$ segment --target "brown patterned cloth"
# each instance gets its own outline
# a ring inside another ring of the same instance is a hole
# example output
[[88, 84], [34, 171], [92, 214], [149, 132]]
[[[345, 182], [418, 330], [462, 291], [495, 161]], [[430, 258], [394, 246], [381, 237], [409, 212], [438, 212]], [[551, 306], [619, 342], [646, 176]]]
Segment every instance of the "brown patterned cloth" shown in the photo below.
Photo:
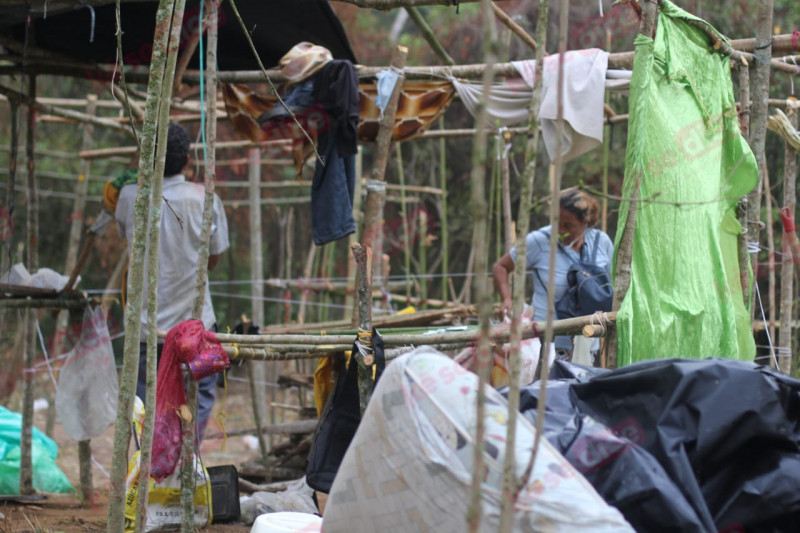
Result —
[[333, 59], [331, 52], [327, 48], [305, 41], [297, 44], [281, 58], [279, 63], [281, 72], [286, 78], [289, 85], [305, 80], [315, 74], [325, 65]]

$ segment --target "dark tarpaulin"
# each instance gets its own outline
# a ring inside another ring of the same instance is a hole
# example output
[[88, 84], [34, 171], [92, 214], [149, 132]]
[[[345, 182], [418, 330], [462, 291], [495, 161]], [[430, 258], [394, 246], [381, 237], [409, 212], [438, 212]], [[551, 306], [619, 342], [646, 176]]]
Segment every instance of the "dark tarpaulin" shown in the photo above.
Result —
[[[356, 61], [341, 23], [327, 0], [238, 0], [237, 7], [265, 67], [275, 66], [283, 55], [298, 42], [308, 41], [327, 47], [335, 58]], [[94, 17], [90, 7], [72, 1], [73, 7], [65, 7], [66, 1], [49, 6], [46, 19], [42, 16], [41, 9], [32, 11], [32, 26], [28, 42], [39, 49], [47, 50], [81, 63], [114, 63], [117, 51], [115, 7], [114, 3], [94, 7]], [[123, 58], [126, 65], [148, 65], [150, 60], [157, 2], [136, 2], [121, 4]], [[229, 2], [223, 2], [221, 6], [218, 48], [218, 68], [223, 71], [242, 70], [258, 70], [258, 65]], [[25, 34], [24, 12], [21, 7], [4, 8], [0, 5], [0, 35], [10, 36], [23, 43]], [[187, 0], [181, 39], [181, 48], [199, 26], [199, 0]], [[188, 68], [199, 68], [197, 50]]]
[[[800, 381], [751, 363], [719, 359], [695, 360], [670, 359], [638, 363], [592, 376], [597, 371], [564, 364], [555, 368], [548, 385], [544, 435], [593, 485], [609, 504], [615, 505], [638, 531], [759, 532], [800, 532]], [[522, 389], [520, 411], [534, 420], [539, 383]]]

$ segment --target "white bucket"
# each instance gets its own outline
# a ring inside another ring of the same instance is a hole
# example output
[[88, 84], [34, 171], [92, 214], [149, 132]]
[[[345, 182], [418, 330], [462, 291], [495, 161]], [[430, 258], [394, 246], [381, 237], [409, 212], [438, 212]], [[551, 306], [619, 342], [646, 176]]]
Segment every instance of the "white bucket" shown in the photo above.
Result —
[[318, 533], [321, 531], [322, 521], [322, 517], [313, 514], [293, 512], [277, 512], [259, 515], [254, 522], [251, 533]]

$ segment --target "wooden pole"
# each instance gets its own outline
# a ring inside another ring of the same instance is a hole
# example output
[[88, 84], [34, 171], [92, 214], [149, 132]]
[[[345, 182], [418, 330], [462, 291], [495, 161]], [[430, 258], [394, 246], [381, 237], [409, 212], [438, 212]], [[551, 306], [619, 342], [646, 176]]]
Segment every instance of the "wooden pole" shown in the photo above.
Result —
[[[138, 372], [139, 352], [139, 335], [142, 306], [142, 288], [144, 277], [143, 269], [149, 218], [149, 205], [153, 179], [156, 131], [166, 63], [170, 24], [175, 4], [183, 0], [160, 0], [157, 12], [149, 83], [141, 141], [142, 147], [139, 162], [139, 177], [137, 193], [134, 204], [134, 227], [129, 276], [129, 281], [125, 317], [125, 343], [112, 463], [107, 528], [108, 533], [118, 533], [124, 529], [125, 479], [127, 472], [127, 452], [131, 435], [131, 418]], [[140, 485], [140, 489], [149, 485], [146, 481]]]
[[182, 512], [181, 533], [195, 533], [194, 512], [195, 480], [195, 468], [194, 453], [195, 437], [194, 426], [196, 419], [197, 393], [198, 389], [197, 382], [187, 364], [183, 364], [183, 374], [187, 389], [186, 393], [187, 405], [180, 406], [179, 413], [181, 420], [182, 435], [181, 446], [180, 476], [181, 482], [180, 495]]
[[[518, 210], [516, 234], [517, 258], [523, 259], [515, 262], [512, 291], [512, 317], [509, 360], [509, 391], [508, 402], [509, 422], [506, 435], [507, 449], [514, 449], [516, 445], [516, 423], [512, 423], [519, 409], [519, 377], [521, 372], [520, 347], [523, 336], [523, 330], [520, 317], [527, 297], [525, 293], [527, 264], [524, 259], [527, 255], [526, 248], [539, 148], [540, 123], [539, 114], [543, 85], [543, 61], [546, 49], [542, 46], [536, 50], [536, 72], [531, 102], [528, 111], [528, 134], [525, 150], [525, 164], [521, 179], [520, 204]], [[503, 476], [503, 492], [505, 496], [501, 504], [500, 531], [507, 532], [513, 525], [514, 502], [524, 486], [528, 473], [522, 479], [517, 479], [515, 456], [504, 457]], [[538, 7], [537, 38], [540, 43], [546, 43], [549, 18], [549, 0], [541, 0]], [[531, 472], [534, 465], [530, 462]]]
[[[440, 197], [441, 209], [441, 225], [442, 261], [442, 301], [448, 302], [449, 274], [449, 236], [448, 213], [448, 197], [446, 155], [446, 142], [444, 138], [441, 138], [439, 144], [439, 162], [440, 188], [442, 192]], [[442, 116], [439, 120], [440, 129], [444, 127], [444, 120]]]
[[[160, 250], [160, 236], [163, 196], [163, 183], [167, 142], [158, 142], [155, 148], [149, 216], [149, 249], [147, 269], [147, 318], [145, 403], [147, 407], [143, 423], [139, 467], [140, 483], [137, 494], [137, 508], [135, 533], [145, 532], [149, 488], [149, 481], [154, 433], [157, 368], [158, 295], [159, 253], [151, 253]], [[166, 62], [161, 85], [157, 116], [157, 139], [167, 139], [175, 67], [178, 55], [185, 0], [175, 0], [172, 16], [173, 20], [166, 52]], [[174, 216], [171, 212], [166, 216]]]
[[[510, 184], [510, 159], [508, 151], [503, 146], [502, 151], [501, 167], [502, 208], [502, 212], [504, 232], [504, 246], [505, 250], [510, 250], [513, 245], [515, 240], [512, 214]], [[511, 142], [511, 133], [504, 130], [502, 138], [506, 146], [510, 146]]]
[[[31, 372], [34, 366], [36, 352], [37, 312], [33, 309], [29, 309], [26, 314], [24, 365], [21, 438], [20, 443], [20, 494], [34, 494], [33, 477], [32, 452], [33, 407], [35, 383], [35, 373]], [[29, 104], [27, 113], [26, 156], [28, 168], [27, 186], [27, 266], [30, 272], [36, 272], [38, 268], [38, 240], [39, 236], [38, 219], [38, 188], [35, 172], [35, 135], [36, 107]], [[29, 77], [28, 102], [34, 102], [36, 94], [36, 78], [34, 74]]]
[[[357, 326], [356, 300], [353, 295], [355, 294], [357, 268], [354, 256], [347, 254], [348, 258], [347, 269], [347, 289], [344, 301], [344, 319], [352, 325]], [[363, 153], [360, 145], [356, 154], [355, 165], [355, 175], [356, 175], [353, 206], [353, 214], [357, 229], [362, 226], [364, 219], [364, 214], [361, 208], [362, 200], [361, 187], [362, 189]], [[348, 245], [351, 250], [353, 246], [357, 241], [357, 233], [352, 233], [348, 239]]]
[[[781, 288], [780, 321], [780, 336], [778, 344], [778, 356], [779, 370], [786, 374], [791, 374], [793, 353], [792, 346], [792, 331], [791, 326], [793, 315], [794, 273], [792, 261], [792, 253], [788, 246], [783, 246], [782, 253]], [[787, 142], [785, 152], [783, 192], [783, 206], [782, 211], [790, 215], [794, 221], [796, 206], [797, 154]], [[796, 131], [798, 127], [798, 110], [794, 109], [786, 113], [792, 127]]]
[[367, 195], [361, 244], [372, 249], [374, 255], [373, 260], [379, 264], [374, 265], [381, 273], [380, 262], [382, 255], [382, 230], [383, 204], [385, 192], [385, 172], [389, 155], [395, 122], [397, 107], [404, 80], [402, 73], [405, 67], [408, 49], [402, 46], [397, 46], [392, 54], [391, 68], [401, 73], [393, 89], [379, 126], [372, 169], [367, 184]]
[[351, 247], [358, 270], [358, 283], [357, 287], [358, 293], [358, 340], [364, 351], [357, 350], [352, 353], [358, 363], [358, 379], [360, 414], [363, 415], [372, 393], [373, 382], [372, 377], [373, 373], [374, 357], [372, 346], [372, 306], [371, 291], [373, 266], [372, 261], [372, 252], [370, 248], [358, 243]]
[[[751, 274], [752, 270], [748, 248], [750, 226], [748, 222], [748, 208], [749, 196], [744, 196], [737, 205], [737, 217], [743, 230], [738, 239], [738, 257], [742, 292], [746, 309], [750, 310], [751, 322], [753, 317], [752, 306], [752, 300], [750, 296], [751, 284]], [[743, 137], [749, 142], [750, 134], [750, 115], [751, 111], [749, 65], [745, 62], [740, 62], [738, 68], [740, 92], [740, 126]]]
[[769, 325], [768, 329], [770, 349], [771, 351], [770, 366], [776, 366], [776, 360], [774, 346], [777, 340], [776, 335], [776, 329], [775, 325], [778, 319], [776, 315], [776, 278], [775, 273], [774, 230], [771, 221], [773, 220], [772, 197], [769, 176], [769, 172], [765, 173], [763, 182], [766, 207], [766, 220], [770, 221], [766, 226], [768, 248], [767, 252], [768, 272], [768, 301]]
[[[77, 251], [79, 247], [85, 216], [86, 196], [88, 192], [88, 178], [91, 170], [89, 161], [84, 161], [79, 176], [70, 231], [68, 254], [65, 266], [65, 272], [72, 272], [77, 263]], [[88, 439], [78, 442], [81, 492], [83, 504], [92, 503], [93, 499], [93, 490], [91, 456], [91, 444]], [[82, 149], [90, 149], [93, 143], [94, 126], [89, 123], [85, 123], [82, 142]], [[86, 114], [92, 116], [95, 112], [97, 99], [96, 95], [87, 95], [87, 101]], [[56, 328], [60, 331], [66, 331], [67, 313], [61, 312], [59, 316], [59, 323]], [[60, 355], [63, 344], [64, 335], [57, 336], [56, 345], [59, 347], [52, 352]]]
[[15, 208], [16, 176], [18, 154], [19, 136], [19, 100], [11, 98], [9, 104], [10, 140], [9, 153], [8, 186], [6, 192], [6, 200], [4, 208], [0, 208], [0, 223], [4, 229], [5, 234], [1, 236], [4, 248], [0, 248], [0, 252], [5, 251], [0, 259], [0, 273], [5, 272], [12, 266], [13, 227], [12, 222]]
[[428, 217], [426, 211], [419, 211], [417, 220], [418, 224], [417, 233], [418, 231], [419, 245], [418, 257], [419, 265], [420, 297], [424, 303], [427, 298], [428, 293], [427, 286], [427, 278], [428, 274], [427, 270], [428, 236]]
[[495, 17], [505, 25], [526, 44], [529, 46], [534, 53], [537, 51], [537, 42], [518, 24], [496, 4], [492, 3], [492, 7]]
[[[401, 214], [403, 222], [402, 227], [403, 234], [402, 239], [404, 263], [404, 274], [407, 279], [411, 279], [411, 265], [410, 234], [409, 236], [410, 223], [408, 215], [406, 199], [405, 176], [403, 165], [402, 148], [402, 143], [396, 143], [395, 147], [396, 153], [396, 158], [399, 182], [401, 186]], [[406, 285], [406, 298], [410, 298], [411, 285]]]
[[[768, 108], [767, 99], [769, 94], [770, 72], [769, 64], [772, 52], [773, 8], [773, 0], [758, 0], [758, 6], [755, 45], [753, 51], [755, 61], [753, 67], [753, 93], [754, 97], [751, 108], [750, 135], [750, 145], [756, 160], [759, 175], [757, 185], [747, 197], [747, 228], [748, 238], [751, 242], [760, 243], [760, 230], [762, 191], [767, 168], [765, 155], [766, 126], [768, 115]], [[752, 270], [757, 273], [758, 263], [758, 253], [751, 255]], [[751, 321], [755, 313], [753, 298], [755, 291], [751, 291], [750, 301]]]
[[16, 98], [38, 111], [65, 118], [75, 120], [79, 122], [88, 123], [130, 133], [129, 128], [117, 121], [100, 118], [75, 111], [40, 103], [35, 99], [31, 100], [29, 96], [22, 95], [4, 86], [0, 86], [0, 94], [3, 94], [10, 98]]
[[485, 473], [484, 443], [485, 433], [485, 393], [484, 389], [488, 382], [490, 372], [491, 350], [489, 343], [489, 324], [491, 309], [489, 298], [487, 274], [488, 268], [488, 232], [486, 183], [487, 147], [487, 129], [488, 121], [487, 102], [494, 79], [493, 71], [491, 67], [497, 60], [496, 52], [497, 38], [491, 6], [491, 0], [481, 0], [481, 16], [483, 20], [483, 41], [482, 45], [484, 61], [490, 68], [485, 69], [482, 80], [484, 99], [480, 100], [476, 116], [476, 134], [473, 141], [471, 167], [471, 209], [474, 227], [473, 244], [475, 250], [475, 267], [474, 288], [479, 317], [480, 331], [476, 355], [478, 380], [478, 388], [476, 392], [476, 426], [475, 430], [471, 486], [467, 517], [467, 523], [470, 533], [477, 533], [481, 530], [483, 518], [482, 501], [482, 485]]
[[[249, 178], [250, 222], [249, 232], [250, 246], [251, 280], [261, 280], [264, 272], [263, 262], [261, 205], [258, 201], [261, 196], [261, 190], [259, 186], [261, 181], [260, 149], [252, 148], [248, 150], [249, 158], [248, 174]], [[264, 408], [267, 404], [265, 389], [261, 384], [267, 381], [267, 370], [264, 363], [257, 363], [253, 362], [248, 365], [251, 389], [253, 412], [257, 427], [263, 427], [266, 423]], [[260, 326], [264, 324], [264, 285], [257, 281], [251, 284], [251, 315], [253, 323]], [[265, 467], [268, 461], [268, 449], [266, 440], [262, 432], [258, 432], [259, 445]]]

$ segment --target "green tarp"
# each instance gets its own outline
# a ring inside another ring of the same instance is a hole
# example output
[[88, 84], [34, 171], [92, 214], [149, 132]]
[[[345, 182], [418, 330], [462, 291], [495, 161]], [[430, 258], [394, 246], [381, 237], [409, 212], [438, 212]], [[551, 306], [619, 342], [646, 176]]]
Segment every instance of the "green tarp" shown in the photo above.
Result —
[[[703, 358], [712, 356], [752, 360], [756, 351], [744, 302], [738, 264], [737, 241], [742, 228], [735, 216], [735, 207], [740, 198], [753, 188], [758, 180], [755, 159], [741, 133], [732, 87], [730, 59], [712, 50], [709, 36], [686, 20], [700, 20], [666, 1], [660, 9], [655, 40], [640, 34], [637, 38], [630, 98], [630, 117], [623, 196], [632, 199], [636, 182], [640, 183], [632, 257], [630, 286], [618, 313], [618, 364], [670, 357]], [[622, 202], [616, 244], [617, 251], [631, 202]]]

